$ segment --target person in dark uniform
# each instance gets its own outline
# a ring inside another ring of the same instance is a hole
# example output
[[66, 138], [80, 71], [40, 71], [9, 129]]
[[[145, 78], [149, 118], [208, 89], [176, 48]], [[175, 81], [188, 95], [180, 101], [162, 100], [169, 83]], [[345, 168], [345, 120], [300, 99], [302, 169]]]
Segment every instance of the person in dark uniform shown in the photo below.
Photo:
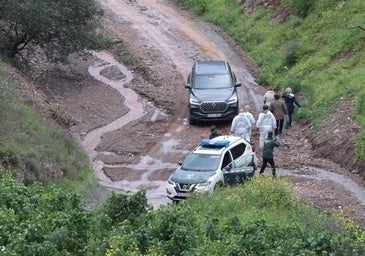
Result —
[[265, 139], [263, 148], [262, 150], [262, 154], [263, 162], [260, 170], [260, 174], [263, 174], [268, 162], [270, 164], [272, 169], [272, 173], [273, 177], [276, 177], [276, 172], [274, 159], [274, 155], [273, 153], [274, 147], [279, 147], [280, 145], [281, 144], [277, 141], [273, 139], [273, 133], [269, 131], [267, 139]]
[[211, 131], [209, 138], [209, 139], [213, 139], [214, 138], [223, 135], [217, 130], [215, 125], [214, 125], [210, 127], [210, 131]]

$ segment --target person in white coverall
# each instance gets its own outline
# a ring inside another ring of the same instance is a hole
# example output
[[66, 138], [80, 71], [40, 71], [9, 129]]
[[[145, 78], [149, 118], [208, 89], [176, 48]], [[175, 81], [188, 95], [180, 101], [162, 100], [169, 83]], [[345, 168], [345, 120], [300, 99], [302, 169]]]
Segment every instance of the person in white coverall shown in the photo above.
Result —
[[267, 138], [268, 132], [273, 132], [276, 128], [276, 120], [274, 116], [269, 110], [268, 107], [269, 109], [268, 105], [264, 105], [263, 108], [263, 112], [260, 113], [256, 124], [256, 128], [259, 129], [260, 133], [259, 144], [260, 149], [262, 149], [263, 148], [265, 139]]
[[244, 112], [243, 112], [246, 117], [250, 120], [251, 124], [251, 130], [250, 128], [248, 136], [250, 142], [251, 139], [252, 129], [253, 124], [254, 126], [256, 122], [256, 121], [253, 115], [250, 110], [251, 110], [250, 105], [245, 105], [244, 110]]
[[236, 115], [232, 121], [231, 130], [231, 134], [238, 136], [247, 140], [250, 141], [249, 135], [251, 130], [251, 121], [245, 116], [243, 107], [242, 109], [241, 107], [240, 112], [237, 116]]

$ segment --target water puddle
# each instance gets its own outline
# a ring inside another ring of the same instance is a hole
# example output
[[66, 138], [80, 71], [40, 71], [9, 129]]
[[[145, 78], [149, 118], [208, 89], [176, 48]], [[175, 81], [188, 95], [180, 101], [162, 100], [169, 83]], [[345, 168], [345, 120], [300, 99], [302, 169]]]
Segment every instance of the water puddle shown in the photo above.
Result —
[[[107, 125], [93, 130], [87, 134], [82, 142], [83, 147], [89, 156], [91, 161], [92, 167], [98, 179], [101, 186], [125, 193], [134, 193], [140, 190], [146, 190], [147, 199], [150, 204], [156, 207], [162, 204], [167, 204], [171, 202], [166, 195], [166, 180], [149, 180], [149, 177], [157, 170], [172, 169], [176, 168], [176, 164], [162, 162], [149, 156], [143, 156], [138, 164], [130, 165], [106, 165], [101, 161], [94, 158], [99, 154], [109, 155], [115, 153], [109, 152], [97, 152], [95, 149], [100, 142], [103, 134], [119, 129], [130, 122], [140, 118], [145, 115], [143, 103], [138, 100], [138, 96], [132, 89], [126, 88], [123, 85], [131, 81], [133, 74], [123, 65], [115, 60], [113, 56], [107, 52], [92, 52], [99, 60], [93, 65], [89, 67], [89, 73], [96, 79], [110, 86], [118, 91], [125, 100], [124, 103], [129, 110], [127, 114], [121, 117]], [[138, 181], [133, 181], [123, 180], [114, 182], [110, 178], [106, 176], [103, 170], [103, 166], [114, 167], [123, 167], [136, 170], [145, 170]], [[180, 143], [173, 139], [168, 139], [169, 135], [165, 134], [167, 140], [161, 144], [163, 152], [188, 153], [186, 152], [179, 152], [172, 148]], [[120, 79], [113, 80], [103, 76], [103, 70], [110, 68], [114, 70], [118, 68], [121, 74]], [[162, 111], [156, 108], [154, 113], [151, 118], [151, 121], [155, 121], [159, 115], [165, 115]]]
[[359, 185], [355, 182], [349, 178], [343, 175], [333, 172], [321, 169], [319, 168], [309, 167], [308, 166], [309, 174], [304, 174], [296, 172], [292, 170], [286, 170], [280, 169], [279, 171], [279, 175], [284, 176], [289, 176], [305, 178], [319, 180], [325, 180], [332, 181], [345, 187], [350, 193], [354, 195], [361, 204], [365, 205], [365, 190]]

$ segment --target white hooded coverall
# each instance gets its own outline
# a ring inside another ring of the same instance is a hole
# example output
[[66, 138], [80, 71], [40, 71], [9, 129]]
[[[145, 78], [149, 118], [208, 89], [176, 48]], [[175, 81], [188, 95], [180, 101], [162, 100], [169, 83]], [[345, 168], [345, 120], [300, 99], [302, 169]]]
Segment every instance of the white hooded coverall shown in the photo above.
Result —
[[256, 125], [256, 127], [259, 129], [260, 133], [259, 145], [260, 149], [262, 149], [264, 144], [264, 141], [267, 137], [268, 132], [271, 132], [275, 130], [276, 128], [276, 120], [273, 114], [268, 110], [264, 110], [261, 114], [260, 112]]
[[235, 116], [232, 122], [231, 129], [231, 134], [238, 136], [247, 140], [250, 141], [249, 134], [250, 134], [251, 126], [251, 121], [243, 114], [245, 113], [240, 113], [239, 115]]

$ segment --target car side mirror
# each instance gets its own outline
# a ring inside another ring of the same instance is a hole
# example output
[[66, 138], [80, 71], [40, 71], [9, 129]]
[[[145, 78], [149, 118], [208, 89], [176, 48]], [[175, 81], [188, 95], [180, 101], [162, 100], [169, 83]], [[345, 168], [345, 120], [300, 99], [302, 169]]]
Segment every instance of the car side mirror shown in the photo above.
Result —
[[243, 83], [237, 82], [235, 83], [235, 87], [240, 87], [242, 84]]
[[179, 166], [182, 166], [183, 162], [182, 160], [179, 160], [178, 163]]
[[190, 83], [186, 83], [185, 86], [186, 89], [191, 89], [191, 84]]

